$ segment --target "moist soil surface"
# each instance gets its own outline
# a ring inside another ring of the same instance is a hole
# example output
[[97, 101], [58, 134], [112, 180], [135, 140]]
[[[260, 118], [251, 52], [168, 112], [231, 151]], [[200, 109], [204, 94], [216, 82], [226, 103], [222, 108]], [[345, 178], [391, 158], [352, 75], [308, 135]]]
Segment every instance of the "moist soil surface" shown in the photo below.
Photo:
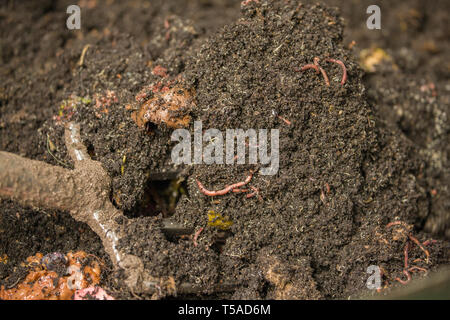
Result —
[[[83, 28], [79, 31], [65, 29], [67, 1], [7, 2], [0, 6], [1, 58], [0, 103], [0, 150], [72, 169], [73, 165], [63, 143], [64, 122], [71, 120], [80, 123], [82, 138], [93, 159], [100, 161], [112, 178], [111, 201], [130, 218], [121, 224], [127, 235], [120, 243], [120, 248], [141, 258], [152, 276], [173, 276], [178, 287], [198, 288], [178, 297], [253, 299], [287, 298], [310, 299], [340, 299], [366, 294], [367, 266], [376, 265], [383, 269], [383, 290], [376, 294], [386, 294], [403, 280], [404, 250], [409, 234], [421, 242], [431, 239], [429, 264], [419, 246], [410, 246], [409, 259], [429, 273], [449, 264], [450, 213], [449, 130], [450, 74], [448, 30], [448, 1], [436, 1], [425, 4], [420, 1], [381, 2], [382, 30], [368, 30], [365, 25], [367, 1], [329, 1], [322, 5], [307, 1], [255, 1], [237, 2], [214, 0], [182, 3], [178, 1], [142, 1], [120, 2], [80, 1]], [[68, 213], [21, 206], [9, 200], [0, 201], [0, 259], [0, 284], [10, 288], [27, 275], [21, 264], [31, 254], [85, 250], [107, 262], [100, 285], [115, 298], [149, 298], [129, 292], [122, 281], [122, 272], [114, 272], [99, 238], [86, 225], [74, 221]], [[279, 169], [275, 175], [263, 175], [264, 164], [212, 164], [174, 165], [171, 160], [173, 128], [165, 121], [136, 121], [136, 115], [150, 101], [161, 103], [164, 92], [180, 90], [193, 96], [194, 103], [169, 114], [172, 120], [190, 117], [186, 129], [193, 133], [194, 121], [202, 121], [203, 130], [214, 128], [224, 133], [226, 129], [279, 129]], [[231, 192], [214, 198], [201, 192], [198, 181], [208, 190], [218, 190], [250, 177], [246, 193]], [[163, 220], [168, 218], [196, 233], [175, 236], [163, 231]], [[378, 49], [385, 55], [371, 70], [363, 52], [374, 52]], [[329, 86], [315, 69], [300, 70], [302, 66], [313, 63], [316, 57], [329, 79]], [[326, 59], [338, 59], [345, 64], [348, 77], [343, 85], [341, 66]], [[396, 220], [411, 226], [407, 234], [401, 226], [385, 227]], [[424, 272], [412, 273], [413, 279], [424, 277]]]

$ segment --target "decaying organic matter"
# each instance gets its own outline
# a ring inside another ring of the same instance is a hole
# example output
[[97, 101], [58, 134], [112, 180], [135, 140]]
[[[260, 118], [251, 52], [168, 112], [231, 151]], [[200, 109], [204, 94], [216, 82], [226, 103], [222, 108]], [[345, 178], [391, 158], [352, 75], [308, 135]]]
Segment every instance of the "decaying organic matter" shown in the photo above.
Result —
[[161, 89], [155, 91], [154, 96], [143, 103], [140, 107], [138, 111], [132, 114], [132, 118], [139, 127], [143, 128], [151, 124], [154, 126], [166, 125], [170, 128], [178, 128], [187, 127], [191, 119], [189, 115], [190, 110], [195, 107], [194, 98], [195, 94], [192, 90], [188, 90], [179, 85], [170, 88], [166, 86]]
[[64, 260], [64, 265], [60, 268], [56, 268], [49, 266], [48, 261], [49, 255], [44, 256], [40, 253], [27, 258], [26, 262], [26, 266], [30, 271], [22, 282], [15, 287], [7, 289], [3, 286], [0, 287], [0, 300], [71, 300], [77, 290], [82, 290], [99, 284], [100, 280], [101, 268], [99, 263], [94, 259], [88, 262], [88, 253], [81, 251], [79, 252], [70, 252], [66, 255], [59, 253], [51, 253], [55, 256], [57, 256]]

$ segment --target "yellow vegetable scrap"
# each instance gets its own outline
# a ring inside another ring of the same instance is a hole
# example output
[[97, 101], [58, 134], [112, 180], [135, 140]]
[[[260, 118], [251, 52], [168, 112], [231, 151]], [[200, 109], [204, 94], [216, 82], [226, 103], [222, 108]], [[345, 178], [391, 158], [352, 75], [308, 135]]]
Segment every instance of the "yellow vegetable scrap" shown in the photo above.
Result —
[[233, 223], [229, 218], [225, 217], [224, 218], [221, 214], [217, 214], [212, 210], [211, 209], [208, 213], [208, 226], [214, 227], [222, 230], [226, 230], [230, 228], [233, 224]]

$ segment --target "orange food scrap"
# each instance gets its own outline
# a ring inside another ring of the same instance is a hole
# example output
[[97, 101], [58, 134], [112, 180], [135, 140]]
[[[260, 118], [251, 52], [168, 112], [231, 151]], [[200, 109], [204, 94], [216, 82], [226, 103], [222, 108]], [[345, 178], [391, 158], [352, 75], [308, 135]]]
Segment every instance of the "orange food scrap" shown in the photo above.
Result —
[[21, 265], [30, 268], [30, 272], [21, 283], [18, 284], [15, 288], [7, 289], [2, 285], [0, 289], [0, 300], [71, 300], [76, 290], [98, 285], [100, 281], [101, 269], [98, 260], [88, 261], [88, 256], [93, 256], [81, 251], [75, 253], [70, 252], [66, 255], [67, 261], [67, 268], [65, 273], [62, 277], [56, 272], [47, 268], [42, 262], [43, 255], [39, 253], [26, 259], [26, 264]]
[[189, 111], [195, 107], [194, 96], [193, 90], [189, 90], [184, 88], [179, 85], [177, 85], [172, 88], [167, 88], [167, 90], [159, 90], [155, 92], [153, 97], [143, 103], [138, 111], [133, 113], [131, 116], [138, 126], [144, 129], [149, 122], [157, 125], [164, 123], [171, 128], [188, 127], [190, 120]]

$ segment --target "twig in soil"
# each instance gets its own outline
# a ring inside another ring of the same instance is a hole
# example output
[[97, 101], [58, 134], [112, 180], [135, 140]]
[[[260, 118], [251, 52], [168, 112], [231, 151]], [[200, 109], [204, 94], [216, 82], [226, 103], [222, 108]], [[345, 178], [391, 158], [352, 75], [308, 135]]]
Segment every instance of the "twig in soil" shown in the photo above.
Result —
[[51, 143], [49, 135], [47, 133], [47, 151], [55, 160], [56, 161], [60, 164], [65, 167], [70, 167], [70, 166], [58, 158], [51, 152], [50, 147], [50, 143]]
[[342, 86], [346, 83], [347, 79], [347, 71], [345, 65], [341, 60], [333, 59], [326, 59], [327, 62], [330, 62], [339, 64], [341, 66], [343, 73], [341, 83]]
[[20, 277], [11, 285], [7, 286], [7, 289], [12, 289], [14, 287], [20, 282], [21, 278]]
[[85, 45], [82, 51], [78, 64], [79, 66], [83, 66], [84, 62], [84, 59], [87, 51], [90, 46], [90, 44], [86, 44], [88, 45]]

